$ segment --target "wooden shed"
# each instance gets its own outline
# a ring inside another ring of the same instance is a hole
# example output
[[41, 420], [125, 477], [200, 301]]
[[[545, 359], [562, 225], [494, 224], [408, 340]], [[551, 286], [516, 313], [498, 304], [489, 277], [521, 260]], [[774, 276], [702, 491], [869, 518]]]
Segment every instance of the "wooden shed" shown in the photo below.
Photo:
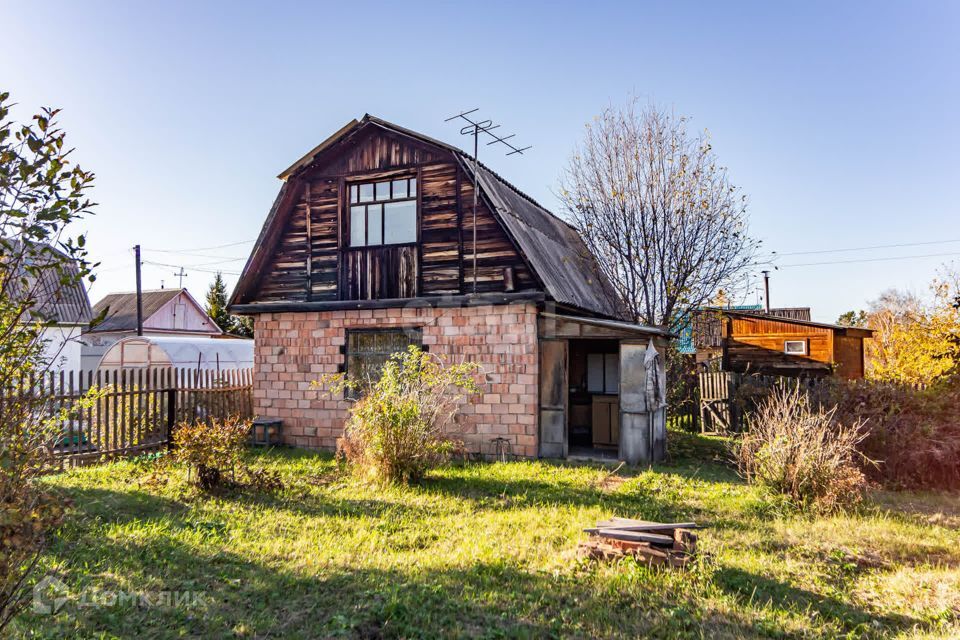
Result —
[[725, 309], [703, 310], [695, 327], [712, 327], [693, 339], [697, 345], [697, 360], [701, 362], [718, 358], [724, 371], [759, 373], [771, 375], [835, 375], [849, 379], [863, 378], [864, 374], [864, 340], [872, 336], [872, 330], [811, 321], [808, 314], [792, 313], [779, 314]]

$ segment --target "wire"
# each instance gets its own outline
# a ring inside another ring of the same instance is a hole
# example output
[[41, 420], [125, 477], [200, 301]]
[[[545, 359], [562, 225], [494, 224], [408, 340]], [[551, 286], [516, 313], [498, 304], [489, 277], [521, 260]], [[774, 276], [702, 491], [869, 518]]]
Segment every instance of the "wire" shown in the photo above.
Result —
[[[199, 253], [181, 252], [176, 252], [170, 251], [164, 253], [175, 253], [178, 255], [193, 257], [208, 258], [212, 258], [219, 259], [225, 262], [231, 262], [235, 261], [246, 260], [247, 256], [239, 257], [224, 256]], [[147, 249], [143, 251], [152, 253], [156, 251]]]
[[204, 269], [197, 266], [181, 265], [148, 261], [145, 260], [141, 263], [148, 265], [175, 268], [190, 268], [191, 270], [209, 273], [219, 273], [231, 275], [240, 275], [240, 272], [236, 271], [231, 271], [219, 269]]
[[920, 246], [925, 246], [941, 244], [958, 243], [960, 239], [944, 240], [882, 245], [834, 249], [782, 253], [774, 252], [769, 253], [764, 256], [774, 257], [836, 253], [859, 251], [892, 248], [898, 248]]
[[828, 261], [809, 263], [802, 263], [782, 265], [776, 265], [776, 268], [782, 269], [783, 268], [813, 266], [842, 264], [863, 263], [915, 259], [937, 257], [960, 256], [960, 252], [950, 252], [946, 253], [938, 253], [908, 256], [901, 256], [874, 258], [859, 259], [835, 261]]
[[232, 247], [250, 243], [255, 241], [257, 239], [251, 239], [242, 241], [220, 245], [196, 248], [172, 250], [170, 249], [145, 249], [150, 251], [164, 253], [175, 253], [198, 252], [218, 249]]

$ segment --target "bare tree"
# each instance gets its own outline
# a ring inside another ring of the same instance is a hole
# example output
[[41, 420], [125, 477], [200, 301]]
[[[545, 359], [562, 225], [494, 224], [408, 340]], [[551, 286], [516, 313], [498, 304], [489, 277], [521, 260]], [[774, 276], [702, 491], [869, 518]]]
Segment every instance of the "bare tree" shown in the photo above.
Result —
[[596, 258], [602, 271], [636, 320], [652, 325], [669, 325], [690, 311], [704, 305], [722, 289], [732, 289], [751, 264], [758, 244], [747, 235], [746, 197], [728, 181], [726, 169], [719, 165], [706, 135], [689, 135], [686, 120], [653, 105], [639, 110], [635, 97], [622, 108], [608, 107], [593, 123], [587, 125], [585, 138], [572, 155], [561, 179], [561, 200]]

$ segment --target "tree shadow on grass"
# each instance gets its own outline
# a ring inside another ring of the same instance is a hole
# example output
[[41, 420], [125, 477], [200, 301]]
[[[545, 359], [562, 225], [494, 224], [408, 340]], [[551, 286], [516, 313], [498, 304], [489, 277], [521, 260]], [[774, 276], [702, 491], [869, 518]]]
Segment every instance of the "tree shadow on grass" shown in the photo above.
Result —
[[[17, 632], [36, 637], [81, 637], [106, 636], [123, 638], [230, 637], [312, 638], [316, 637], [409, 638], [461, 637], [701, 637], [706, 623], [693, 593], [660, 580], [662, 574], [634, 565], [623, 566], [624, 578], [614, 584], [598, 582], [589, 570], [560, 577], [531, 570], [508, 559], [444, 567], [379, 567], [377, 558], [364, 559], [365, 567], [349, 564], [350, 558], [298, 566], [291, 562], [274, 563], [233, 552], [226, 540], [196, 547], [167, 534], [136, 538], [87, 540], [86, 556], [77, 554], [77, 545], [57, 545], [50, 554], [64, 564], [59, 574], [71, 596], [58, 614], [42, 616], [29, 611], [19, 618]], [[172, 600], [158, 606], [122, 600], [88, 598], [85, 606], [79, 595], [85, 593], [135, 592], [141, 594], [172, 593]], [[710, 618], [708, 633], [722, 628], [744, 637], [738, 621]], [[183, 593], [199, 594], [199, 598], [176, 599]]]
[[895, 631], [903, 631], [922, 626], [921, 620], [902, 615], [874, 613], [838, 599], [795, 587], [787, 583], [731, 567], [721, 567], [713, 573], [713, 582], [724, 591], [732, 595], [742, 604], [749, 603], [758, 607], [766, 606], [803, 615], [813, 613], [822, 619], [836, 623], [847, 633], [857, 637], [870, 637], [874, 635], [887, 635]]

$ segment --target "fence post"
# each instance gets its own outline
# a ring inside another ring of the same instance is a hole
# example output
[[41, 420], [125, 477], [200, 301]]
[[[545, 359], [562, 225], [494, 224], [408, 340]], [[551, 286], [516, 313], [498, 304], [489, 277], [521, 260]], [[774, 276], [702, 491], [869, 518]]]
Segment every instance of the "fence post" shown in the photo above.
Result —
[[177, 392], [175, 384], [166, 389], [167, 401], [167, 416], [166, 414], [168, 450], [172, 450], [174, 446], [173, 436], [176, 424], [177, 406]]

